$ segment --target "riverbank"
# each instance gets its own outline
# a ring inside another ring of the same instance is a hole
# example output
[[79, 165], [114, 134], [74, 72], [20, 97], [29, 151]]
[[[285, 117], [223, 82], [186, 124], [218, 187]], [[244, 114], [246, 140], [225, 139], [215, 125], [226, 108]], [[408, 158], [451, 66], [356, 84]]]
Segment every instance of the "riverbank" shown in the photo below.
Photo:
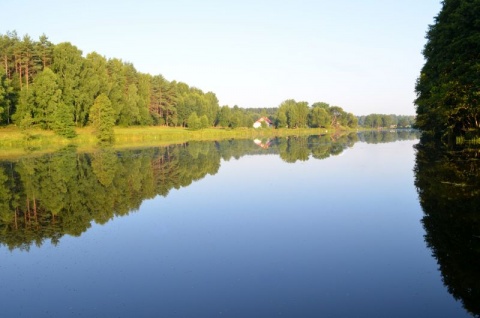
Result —
[[[340, 133], [344, 130], [318, 129], [264, 129], [242, 128], [235, 129], [211, 128], [199, 130], [191, 130], [179, 127], [149, 127], [118, 127], [114, 128], [115, 138], [114, 148], [145, 147], [184, 143], [190, 141], [207, 141], [231, 139], [249, 139], [285, 136], [293, 136]], [[91, 127], [76, 129], [77, 137], [70, 139], [56, 135], [51, 131], [36, 129], [24, 131], [14, 126], [0, 127], [0, 158], [8, 158], [21, 156], [34, 153], [46, 153], [55, 151], [67, 146], [75, 146], [81, 151], [93, 150], [98, 147], [98, 143]]]

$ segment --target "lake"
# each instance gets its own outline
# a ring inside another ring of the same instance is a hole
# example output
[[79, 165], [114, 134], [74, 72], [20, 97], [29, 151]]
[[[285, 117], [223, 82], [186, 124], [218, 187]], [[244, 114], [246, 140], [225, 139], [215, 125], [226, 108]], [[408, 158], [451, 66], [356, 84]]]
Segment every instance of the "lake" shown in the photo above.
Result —
[[3, 317], [463, 317], [478, 316], [480, 254], [478, 152], [435, 152], [429, 143], [419, 145], [419, 135], [414, 131], [362, 133], [338, 136], [291, 137], [287, 139], [196, 142], [165, 147], [126, 150], [100, 149], [93, 153], [78, 153], [75, 148], [67, 148], [57, 153], [0, 161], [0, 295]]

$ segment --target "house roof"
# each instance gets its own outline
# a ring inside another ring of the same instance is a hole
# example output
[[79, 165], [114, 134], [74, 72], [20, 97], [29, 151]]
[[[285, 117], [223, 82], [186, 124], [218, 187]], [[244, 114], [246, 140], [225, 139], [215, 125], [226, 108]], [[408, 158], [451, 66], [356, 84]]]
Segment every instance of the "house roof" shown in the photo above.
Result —
[[263, 117], [259, 118], [256, 122], [260, 122], [264, 121], [268, 123], [269, 124], [273, 124], [273, 122], [267, 117]]

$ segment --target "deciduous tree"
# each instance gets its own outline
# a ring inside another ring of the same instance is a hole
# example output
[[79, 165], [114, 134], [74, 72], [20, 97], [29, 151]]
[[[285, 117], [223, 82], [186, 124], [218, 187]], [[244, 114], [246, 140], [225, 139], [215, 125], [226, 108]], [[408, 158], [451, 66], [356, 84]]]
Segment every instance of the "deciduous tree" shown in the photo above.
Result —
[[480, 129], [480, 79], [479, 75], [480, 59], [480, 0], [444, 0], [442, 9], [435, 19], [435, 23], [429, 27], [426, 38], [427, 42], [423, 51], [425, 62], [416, 85], [417, 125], [422, 130], [430, 132], [437, 136], [442, 136], [449, 132], [456, 134], [464, 134], [468, 129]]

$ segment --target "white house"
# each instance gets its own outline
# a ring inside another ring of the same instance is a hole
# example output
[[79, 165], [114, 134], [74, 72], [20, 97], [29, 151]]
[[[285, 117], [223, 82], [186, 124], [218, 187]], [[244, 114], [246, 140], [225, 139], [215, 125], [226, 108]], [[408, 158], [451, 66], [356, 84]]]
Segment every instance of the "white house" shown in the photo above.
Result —
[[273, 123], [269, 118], [265, 117], [261, 117], [256, 121], [255, 122], [253, 125], [254, 128], [260, 128], [262, 126], [262, 122], [266, 122], [264, 123], [268, 126], [266, 127], [270, 127], [274, 124]]

